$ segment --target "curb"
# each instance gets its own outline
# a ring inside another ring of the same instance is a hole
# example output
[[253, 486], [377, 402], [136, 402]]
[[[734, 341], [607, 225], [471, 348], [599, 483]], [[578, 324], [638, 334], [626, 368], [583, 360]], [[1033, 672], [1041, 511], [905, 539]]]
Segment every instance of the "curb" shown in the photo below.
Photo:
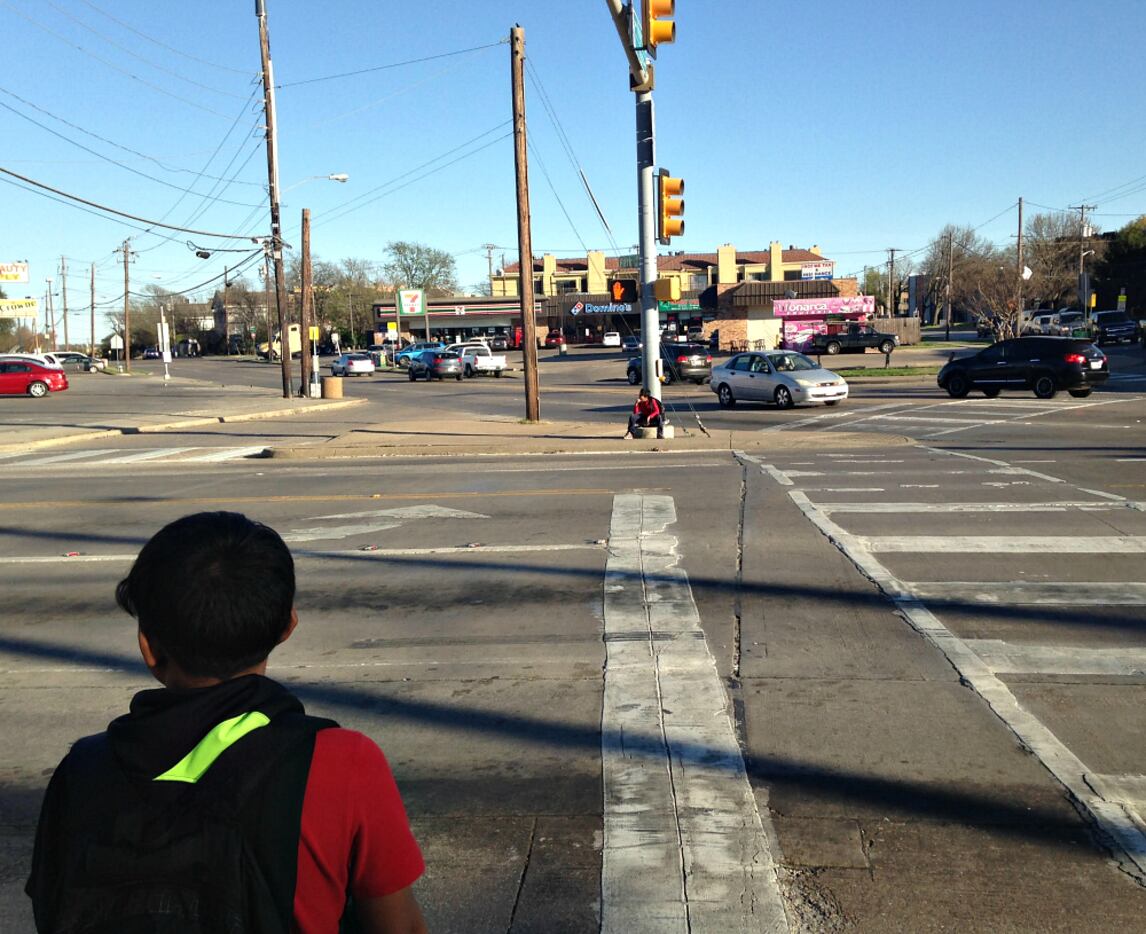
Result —
[[0, 453], [24, 452], [119, 436], [147, 434], [211, 424], [234, 423], [299, 414], [325, 409], [341, 408], [363, 404], [368, 401], [364, 398], [352, 398], [321, 403], [295, 406], [288, 409], [243, 413], [233, 415], [205, 416], [147, 425], [127, 425], [81, 430], [74, 435], [58, 436], [0, 445]]

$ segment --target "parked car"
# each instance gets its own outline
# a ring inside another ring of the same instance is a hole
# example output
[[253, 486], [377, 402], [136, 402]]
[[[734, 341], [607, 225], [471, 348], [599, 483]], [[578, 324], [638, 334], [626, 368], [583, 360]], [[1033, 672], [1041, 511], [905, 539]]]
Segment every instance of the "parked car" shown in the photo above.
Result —
[[500, 378], [507, 367], [507, 360], [505, 354], [494, 354], [488, 345], [481, 343], [473, 344], [457, 345], [446, 349], [456, 352], [461, 359], [464, 376], [468, 378], [478, 375], [492, 375]]
[[801, 353], [784, 350], [741, 353], [712, 369], [711, 386], [723, 408], [728, 408], [740, 401], [770, 402], [783, 409], [791, 408], [798, 403], [822, 403], [833, 407], [848, 397], [848, 385], [842, 377]]
[[343, 353], [330, 364], [332, 376], [353, 376], [363, 375], [372, 376], [376, 369], [374, 361], [369, 353], [363, 352], [354, 352], [350, 353]]
[[409, 381], [415, 381], [420, 377], [429, 381], [435, 379], [442, 380], [448, 376], [460, 381], [463, 377], [463, 365], [461, 356], [457, 352], [441, 349], [422, 350], [410, 358], [407, 367]]
[[1074, 397], [1087, 397], [1093, 390], [1094, 386], [1105, 382], [1109, 375], [1108, 361], [1104, 353], [1087, 340], [1055, 336], [1027, 336], [998, 342], [978, 353], [952, 358], [939, 372], [936, 382], [954, 398], [963, 398], [974, 388], [991, 398], [998, 396], [1002, 389], [1031, 389], [1038, 398], [1050, 399], [1060, 390], [1067, 390]]
[[602, 345], [606, 347], [621, 347], [621, 336], [619, 332], [613, 331], [608, 331], [603, 334], [602, 341]]
[[406, 367], [412, 357], [426, 350], [436, 350], [443, 349], [445, 345], [441, 342], [437, 341], [421, 341], [412, 343], [400, 350], [395, 358], [396, 365], [400, 367]]
[[106, 369], [107, 361], [101, 358], [95, 358], [83, 353], [71, 351], [54, 351], [43, 354], [46, 358], [64, 368], [71, 367], [88, 372]]
[[491, 350], [496, 351], [505, 351], [509, 349], [510, 342], [508, 337], [503, 334], [489, 336], [488, 343]]
[[[701, 385], [710, 378], [712, 367], [712, 358], [705, 346], [698, 344], [661, 343], [660, 356], [662, 363], [662, 382], [667, 385], [679, 380], [691, 381]], [[643, 366], [641, 357], [634, 357], [628, 361], [626, 376], [630, 385], [643, 385]]]
[[[1062, 311], [1056, 316], [1055, 327], [1055, 333], [1061, 336], [1077, 336], [1073, 333], [1079, 329], [1086, 329], [1086, 321], [1082, 311]], [[1079, 334], [1080, 337], [1087, 336], [1083, 334]]]
[[62, 391], [68, 389], [68, 380], [62, 368], [44, 366], [28, 360], [5, 358], [0, 360], [0, 394], [25, 394], [35, 398], [45, 397], [49, 392]]
[[1111, 310], [1092, 313], [1090, 325], [1091, 331], [1091, 338], [1099, 345], [1109, 342], [1119, 343], [1124, 340], [1134, 343], [1140, 339], [1140, 329], [1138, 323], [1130, 318], [1125, 312]]
[[1027, 323], [1022, 329], [1021, 333], [1024, 335], [1050, 335], [1054, 333], [1056, 314], [1049, 313], [1043, 313], [1033, 314]]
[[54, 369], [61, 368], [59, 363], [45, 354], [12, 352], [14, 353], [0, 354], [0, 359], [7, 360], [18, 360], [33, 363], [40, 366]]
[[851, 322], [844, 329], [813, 335], [810, 345], [811, 352], [833, 355], [843, 352], [865, 352], [867, 348], [875, 348], [881, 353], [890, 354], [898, 344], [898, 336], [881, 332], [872, 326]]
[[149, 347], [144, 349], [142, 356], [143, 359], [162, 359], [162, 352], [156, 347]]
[[551, 331], [545, 336], [543, 343], [546, 348], [556, 348], [566, 344], [566, 338], [560, 331]]
[[627, 353], [634, 353], [639, 352], [642, 348], [642, 343], [639, 337], [631, 335], [623, 338], [621, 346], [622, 352]]

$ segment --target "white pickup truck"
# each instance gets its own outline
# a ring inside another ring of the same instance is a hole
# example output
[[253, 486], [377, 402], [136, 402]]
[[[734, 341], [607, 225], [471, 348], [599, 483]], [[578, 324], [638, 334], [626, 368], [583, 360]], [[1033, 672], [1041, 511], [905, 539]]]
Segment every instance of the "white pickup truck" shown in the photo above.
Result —
[[498, 355], [492, 352], [488, 346], [482, 343], [463, 343], [449, 346], [446, 350], [458, 353], [462, 360], [463, 372], [467, 378], [477, 375], [493, 375], [500, 378], [507, 367], [507, 359], [505, 354]]

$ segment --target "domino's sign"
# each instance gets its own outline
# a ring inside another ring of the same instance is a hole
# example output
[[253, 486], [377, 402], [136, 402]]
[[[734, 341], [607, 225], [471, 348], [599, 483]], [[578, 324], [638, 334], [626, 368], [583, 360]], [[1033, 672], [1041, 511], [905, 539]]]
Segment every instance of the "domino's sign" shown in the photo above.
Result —
[[596, 304], [579, 301], [570, 308], [570, 314], [577, 316], [583, 314], [587, 315], [606, 314], [626, 314], [633, 313], [634, 307], [632, 303], [618, 303]]

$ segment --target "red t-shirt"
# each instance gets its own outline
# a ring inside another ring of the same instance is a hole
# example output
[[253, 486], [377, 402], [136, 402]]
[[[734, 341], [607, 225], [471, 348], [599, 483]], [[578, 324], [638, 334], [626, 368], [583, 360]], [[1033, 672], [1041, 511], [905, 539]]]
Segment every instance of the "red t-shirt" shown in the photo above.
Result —
[[305, 934], [326, 934], [337, 931], [348, 891], [360, 900], [389, 895], [411, 885], [425, 871], [422, 856], [410, 830], [398, 789], [383, 753], [371, 739], [353, 730], [330, 728], [317, 733], [303, 806], [294, 905], [295, 931]]

